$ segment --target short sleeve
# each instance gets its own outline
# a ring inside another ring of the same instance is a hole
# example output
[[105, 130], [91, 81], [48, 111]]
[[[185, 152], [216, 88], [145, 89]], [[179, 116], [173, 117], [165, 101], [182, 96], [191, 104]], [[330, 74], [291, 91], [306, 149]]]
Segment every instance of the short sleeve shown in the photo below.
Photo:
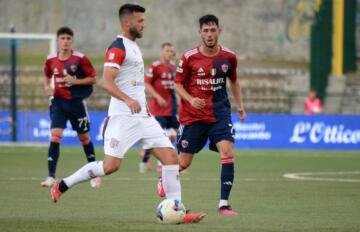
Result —
[[51, 78], [53, 74], [52, 70], [51, 69], [49, 60], [46, 60], [44, 67], [44, 74], [47, 78]]
[[235, 81], [237, 78], [237, 59], [235, 55], [234, 55], [233, 56], [232, 55], [230, 60], [231, 66], [230, 75], [229, 77], [231, 81]]
[[123, 49], [115, 47], [108, 49], [106, 52], [104, 67], [113, 67], [119, 69], [120, 69], [120, 67], [124, 61], [125, 57], [125, 52]]
[[147, 71], [145, 75], [145, 82], [151, 84], [153, 80], [154, 74], [154, 65], [150, 64]]
[[96, 76], [96, 72], [93, 66], [87, 56], [84, 56], [81, 60], [81, 68], [84, 72], [87, 77], [94, 77]]
[[190, 70], [188, 66], [188, 58], [187, 60], [183, 54], [180, 60], [176, 69], [176, 74], [174, 79], [175, 83], [183, 83], [188, 76], [189, 74], [189, 70]]

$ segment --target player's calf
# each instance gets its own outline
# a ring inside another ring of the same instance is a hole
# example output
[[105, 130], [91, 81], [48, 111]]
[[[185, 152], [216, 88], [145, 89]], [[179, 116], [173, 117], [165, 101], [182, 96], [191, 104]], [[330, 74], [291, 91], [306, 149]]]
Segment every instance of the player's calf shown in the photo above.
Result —
[[95, 155], [95, 151], [94, 146], [88, 133], [82, 134], [78, 133], [78, 137], [83, 147], [84, 152], [86, 156], [88, 162], [92, 162], [96, 160]]
[[105, 175], [109, 175], [117, 171], [120, 167], [122, 160], [123, 159], [115, 157], [107, 155], [106, 155], [104, 160], [103, 163], [103, 167]]
[[181, 152], [179, 156], [179, 160], [180, 172], [185, 170], [191, 165], [193, 158], [193, 154], [189, 153], [185, 153]]
[[60, 132], [56, 133], [55, 134], [54, 129], [51, 133], [49, 149], [48, 150], [48, 175], [45, 180], [41, 182], [41, 186], [45, 188], [50, 188], [55, 182], [55, 176], [57, 164], [60, 153], [60, 145], [62, 137]]

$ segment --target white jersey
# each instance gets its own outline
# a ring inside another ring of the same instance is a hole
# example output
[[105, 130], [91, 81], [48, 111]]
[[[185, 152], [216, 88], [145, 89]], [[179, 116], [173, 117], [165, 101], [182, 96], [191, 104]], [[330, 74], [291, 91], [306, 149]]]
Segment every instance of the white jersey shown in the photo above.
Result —
[[[118, 75], [115, 79], [115, 83], [119, 89], [133, 99], [139, 102], [142, 110], [137, 114], [133, 114], [133, 116], [148, 116], [145, 92], [144, 79], [144, 63], [141, 51], [137, 43], [123, 36], [117, 36], [116, 40], [111, 44], [106, 53], [104, 67], [113, 67], [119, 69]], [[125, 102], [114, 97], [111, 97], [108, 112], [108, 116], [119, 115], [132, 115], [129, 107], [125, 103]]]

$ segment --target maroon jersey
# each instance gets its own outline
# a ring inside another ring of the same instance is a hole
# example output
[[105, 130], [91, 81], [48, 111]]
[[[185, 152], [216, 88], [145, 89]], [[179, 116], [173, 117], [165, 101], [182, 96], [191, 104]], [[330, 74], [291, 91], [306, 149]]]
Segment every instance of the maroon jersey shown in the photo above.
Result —
[[67, 75], [73, 76], [78, 79], [82, 79], [88, 77], [94, 77], [95, 79], [96, 74], [95, 70], [92, 65], [88, 58], [83, 54], [73, 50], [71, 56], [66, 60], [60, 60], [58, 57], [58, 53], [50, 54], [47, 58], [44, 69], [44, 73], [47, 78], [54, 78], [54, 97], [68, 100], [78, 98], [85, 98], [91, 95], [92, 91], [92, 85], [74, 85], [70, 86], [64, 81], [64, 77]]
[[155, 116], [174, 116], [177, 114], [177, 110], [176, 97], [174, 89], [174, 79], [176, 68], [176, 66], [171, 64], [167, 65], [163, 64], [159, 61], [155, 61], [150, 65], [145, 77], [145, 82], [151, 84], [155, 91], [159, 93], [167, 102], [167, 107], [159, 107], [157, 100], [153, 97], [151, 97], [149, 106], [151, 114]]
[[205, 122], [215, 122], [220, 119], [226, 117], [230, 117], [230, 101], [229, 103], [226, 87], [226, 81], [228, 77], [231, 81], [235, 81], [237, 77], [236, 71], [237, 65], [236, 55], [227, 48], [221, 47], [217, 55], [210, 57], [204, 56], [199, 50], [199, 46], [184, 53], [182, 56], [178, 66], [175, 78], [175, 83], [182, 84], [185, 90], [194, 97], [205, 99], [206, 105], [203, 109], [196, 109], [191, 106], [189, 102], [182, 99], [181, 102], [179, 112], [179, 119], [181, 124], [188, 125], [196, 121]]

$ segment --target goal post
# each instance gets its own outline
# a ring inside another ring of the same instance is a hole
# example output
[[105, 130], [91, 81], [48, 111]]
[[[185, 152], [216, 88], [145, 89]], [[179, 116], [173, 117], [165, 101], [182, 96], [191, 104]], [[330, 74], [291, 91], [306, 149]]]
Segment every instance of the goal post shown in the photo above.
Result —
[[0, 33], [0, 40], [9, 40], [11, 41], [10, 45], [11, 55], [11, 92], [10, 97], [11, 101], [10, 105], [11, 117], [11, 138], [12, 142], [17, 142], [17, 103], [16, 86], [17, 64], [16, 60], [17, 54], [16, 50], [17, 46], [17, 40], [42, 40], [49, 41], [49, 49], [50, 53], [55, 53], [57, 49], [56, 44], [56, 34], [44, 33], [16, 33], [14, 28], [12, 27], [10, 33]]
[[0, 31], [0, 39], [7, 39], [11, 40], [12, 39], [31, 40], [49, 40], [49, 49], [50, 53], [55, 53], [57, 48], [56, 47], [56, 36], [55, 34], [47, 33], [1, 33]]

